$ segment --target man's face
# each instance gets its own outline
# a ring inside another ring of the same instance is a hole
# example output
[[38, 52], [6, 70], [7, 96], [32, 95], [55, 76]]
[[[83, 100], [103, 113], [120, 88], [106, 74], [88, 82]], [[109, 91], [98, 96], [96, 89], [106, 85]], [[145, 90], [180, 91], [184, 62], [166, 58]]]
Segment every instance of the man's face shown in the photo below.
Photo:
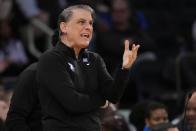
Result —
[[186, 111], [186, 119], [190, 126], [194, 129], [196, 129], [196, 92], [194, 93], [193, 94], [188, 103]]
[[67, 41], [72, 45], [72, 47], [80, 48], [84, 48], [87, 47], [92, 38], [93, 26], [93, 20], [90, 12], [86, 10], [82, 9], [75, 9], [74, 11], [73, 9], [73, 14], [69, 21], [65, 23], [65, 32]]
[[160, 123], [164, 123], [168, 122], [168, 114], [165, 109], [155, 109], [157, 110], [153, 110], [151, 113], [151, 115], [149, 119], [146, 119], [146, 123], [148, 126], [149, 127], [153, 125], [159, 124]]

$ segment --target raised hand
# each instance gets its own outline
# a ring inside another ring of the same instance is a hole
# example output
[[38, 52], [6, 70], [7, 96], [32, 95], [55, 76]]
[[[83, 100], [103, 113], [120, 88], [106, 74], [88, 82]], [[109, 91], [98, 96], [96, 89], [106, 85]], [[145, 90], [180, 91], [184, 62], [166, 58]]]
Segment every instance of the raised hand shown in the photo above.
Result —
[[137, 45], [137, 47], [134, 43], [132, 46], [132, 50], [129, 49], [129, 41], [127, 40], [125, 40], [125, 47], [123, 57], [123, 68], [129, 68], [133, 63], [136, 59], [137, 57], [137, 52], [140, 46], [141, 45]]

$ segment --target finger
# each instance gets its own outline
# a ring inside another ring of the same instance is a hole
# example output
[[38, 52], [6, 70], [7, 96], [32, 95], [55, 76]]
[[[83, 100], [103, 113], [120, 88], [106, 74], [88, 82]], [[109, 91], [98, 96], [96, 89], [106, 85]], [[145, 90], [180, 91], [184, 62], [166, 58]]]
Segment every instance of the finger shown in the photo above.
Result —
[[133, 54], [136, 58], [138, 50], [140, 46], [141, 45], [137, 45], [133, 51]]
[[127, 40], [125, 40], [125, 50], [129, 50], [129, 41]]
[[135, 44], [132, 44], [132, 51], [135, 47]]
[[133, 54], [137, 53], [138, 49], [139, 49], [140, 45], [135, 46], [132, 50]]
[[136, 49], [137, 52], [138, 50], [140, 46], [141, 45], [138, 45], [135, 47]]
[[135, 44], [134, 44], [131, 46], [135, 48]]
[[139, 48], [140, 46], [141, 45], [137, 45], [136, 48]]
[[138, 51], [138, 50], [140, 46], [141, 45], [136, 45], [135, 47], [134, 45], [133, 51]]

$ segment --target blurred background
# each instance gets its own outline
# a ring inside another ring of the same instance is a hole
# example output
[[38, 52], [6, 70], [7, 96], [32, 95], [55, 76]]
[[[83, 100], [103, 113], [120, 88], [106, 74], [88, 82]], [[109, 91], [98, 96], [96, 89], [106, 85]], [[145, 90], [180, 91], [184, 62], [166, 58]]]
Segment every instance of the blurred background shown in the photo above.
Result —
[[[21, 71], [30, 64], [38, 60], [39, 56], [47, 49], [52, 48], [51, 37], [54, 31], [57, 27], [57, 23], [58, 14], [65, 8], [70, 5], [79, 4], [87, 4], [94, 8], [96, 12], [96, 20], [94, 24], [94, 33], [93, 38], [89, 46], [89, 50], [99, 53], [103, 58], [106, 64], [108, 70], [111, 75], [115, 77], [115, 70], [120, 67], [122, 60], [122, 56], [124, 48], [124, 40], [129, 39], [131, 43], [140, 44], [138, 58], [134, 64], [130, 69], [129, 83], [120, 103], [116, 106], [118, 111], [125, 119], [127, 123], [132, 124], [129, 120], [132, 111], [138, 103], [144, 100], [152, 99], [167, 105], [169, 119], [172, 120], [183, 114], [184, 104], [184, 97], [186, 92], [196, 87], [196, 0], [105, 0], [0, 0], [0, 101], [5, 102], [7, 109], [14, 89], [16, 86], [17, 78]], [[7, 116], [0, 115], [4, 119]]]

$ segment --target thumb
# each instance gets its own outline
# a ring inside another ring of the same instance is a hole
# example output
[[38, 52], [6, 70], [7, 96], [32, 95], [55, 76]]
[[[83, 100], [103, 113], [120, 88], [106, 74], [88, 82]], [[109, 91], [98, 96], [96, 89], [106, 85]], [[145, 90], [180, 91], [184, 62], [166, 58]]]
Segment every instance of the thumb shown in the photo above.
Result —
[[127, 40], [125, 40], [125, 50], [129, 50], [129, 41]]

